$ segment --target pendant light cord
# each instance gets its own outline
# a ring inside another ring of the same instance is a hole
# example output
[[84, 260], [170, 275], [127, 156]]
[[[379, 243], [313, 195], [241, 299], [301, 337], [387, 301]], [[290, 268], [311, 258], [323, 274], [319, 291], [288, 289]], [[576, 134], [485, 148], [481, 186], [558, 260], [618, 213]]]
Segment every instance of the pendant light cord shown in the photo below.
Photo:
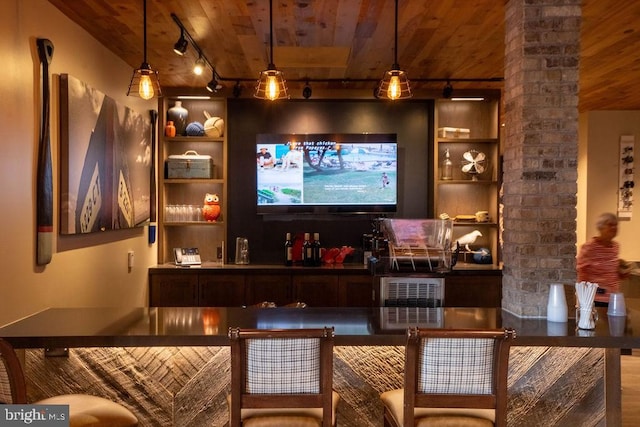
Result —
[[395, 40], [394, 57], [395, 61], [393, 67], [395, 69], [399, 69], [398, 58], [398, 0], [395, 0]]
[[143, 51], [143, 61], [146, 65], [147, 63], [147, 29], [146, 31], [147, 23], [146, 2], [146, 0], [143, 0], [143, 42], [144, 46]]
[[269, 68], [271, 69], [275, 68], [275, 66], [273, 60], [273, 27], [272, 22], [273, 24], [273, 20], [272, 15], [273, 17], [272, 5], [273, 1], [271, 0], [269, 2], [269, 23], [270, 27], [269, 31], [270, 35], [270, 61]]

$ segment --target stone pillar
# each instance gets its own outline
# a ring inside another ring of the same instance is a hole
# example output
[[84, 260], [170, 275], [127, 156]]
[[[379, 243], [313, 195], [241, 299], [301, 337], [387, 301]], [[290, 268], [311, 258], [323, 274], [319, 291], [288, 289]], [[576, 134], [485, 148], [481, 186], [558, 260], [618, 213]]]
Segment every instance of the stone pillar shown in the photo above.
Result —
[[503, 166], [503, 217], [504, 223], [503, 246], [503, 308], [522, 317], [545, 317], [549, 284], [555, 282], [570, 284], [575, 282], [578, 127], [579, 56], [580, 48], [581, 0], [508, 0], [505, 7], [505, 61], [504, 116], [505, 122]]

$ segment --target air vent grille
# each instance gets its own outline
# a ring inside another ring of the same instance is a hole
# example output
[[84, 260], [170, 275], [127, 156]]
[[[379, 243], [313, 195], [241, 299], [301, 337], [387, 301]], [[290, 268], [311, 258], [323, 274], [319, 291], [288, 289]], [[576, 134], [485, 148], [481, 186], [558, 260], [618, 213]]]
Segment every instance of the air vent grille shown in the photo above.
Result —
[[385, 307], [442, 307], [444, 299], [444, 278], [427, 278], [383, 277], [381, 280], [381, 288], [382, 300]]

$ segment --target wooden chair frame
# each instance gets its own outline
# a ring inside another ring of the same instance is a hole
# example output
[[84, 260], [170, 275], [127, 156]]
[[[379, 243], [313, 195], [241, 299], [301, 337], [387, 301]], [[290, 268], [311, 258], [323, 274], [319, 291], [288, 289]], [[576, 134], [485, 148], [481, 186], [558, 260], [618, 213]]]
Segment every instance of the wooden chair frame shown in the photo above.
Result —
[[27, 404], [27, 399], [26, 384], [22, 367], [17, 355], [12, 345], [8, 342], [1, 338], [0, 339], [0, 356], [2, 359], [3, 366], [0, 366], [0, 370], [4, 370], [4, 372], [0, 372], [0, 376], [5, 376], [8, 380], [11, 392], [12, 402], [5, 402], [8, 404]]
[[[409, 328], [407, 332], [407, 340], [405, 356], [404, 393], [404, 420], [405, 426], [415, 426], [414, 409], [418, 407], [437, 408], [478, 408], [495, 409], [495, 427], [502, 427], [506, 425], [507, 387], [509, 353], [511, 342], [515, 337], [515, 331], [510, 329], [504, 330], [466, 330], [444, 329], [427, 329]], [[474, 394], [445, 394], [423, 393], [418, 392], [420, 349], [423, 341], [436, 338], [449, 338], [494, 339], [494, 350], [491, 394], [486, 395]], [[395, 426], [396, 423], [385, 407], [385, 426]]]
[[[322, 427], [328, 427], [332, 426], [332, 407], [333, 353], [334, 329], [326, 327], [322, 329], [270, 329], [266, 330], [252, 329], [230, 328], [229, 333], [231, 352], [231, 392], [230, 415], [230, 427], [238, 427], [242, 426], [241, 409], [246, 408], [322, 408]], [[246, 339], [273, 339], [276, 338], [320, 338], [320, 381], [318, 394], [251, 394], [245, 392], [245, 384], [247, 364], [246, 353]]]

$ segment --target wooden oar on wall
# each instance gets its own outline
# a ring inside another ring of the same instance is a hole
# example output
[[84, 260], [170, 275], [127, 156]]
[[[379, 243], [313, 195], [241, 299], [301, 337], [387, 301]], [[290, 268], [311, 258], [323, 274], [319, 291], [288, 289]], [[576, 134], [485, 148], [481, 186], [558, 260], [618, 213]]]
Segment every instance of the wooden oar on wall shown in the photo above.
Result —
[[41, 126], [38, 150], [36, 203], [37, 217], [37, 250], [36, 261], [37, 265], [45, 265], [51, 262], [52, 254], [53, 219], [53, 198], [52, 165], [50, 141], [50, 112], [49, 65], [52, 59], [54, 48], [53, 44], [50, 40], [37, 38], [37, 45], [38, 55], [42, 70], [41, 76], [42, 80], [41, 92], [42, 108]]
[[156, 171], [155, 167], [156, 157], [155, 153], [156, 151], [156, 128], [158, 113], [156, 110], [149, 110], [151, 122], [151, 156], [150, 179], [150, 221], [148, 231], [148, 241], [150, 245], [156, 242], [156, 223], [157, 219], [156, 202]]

